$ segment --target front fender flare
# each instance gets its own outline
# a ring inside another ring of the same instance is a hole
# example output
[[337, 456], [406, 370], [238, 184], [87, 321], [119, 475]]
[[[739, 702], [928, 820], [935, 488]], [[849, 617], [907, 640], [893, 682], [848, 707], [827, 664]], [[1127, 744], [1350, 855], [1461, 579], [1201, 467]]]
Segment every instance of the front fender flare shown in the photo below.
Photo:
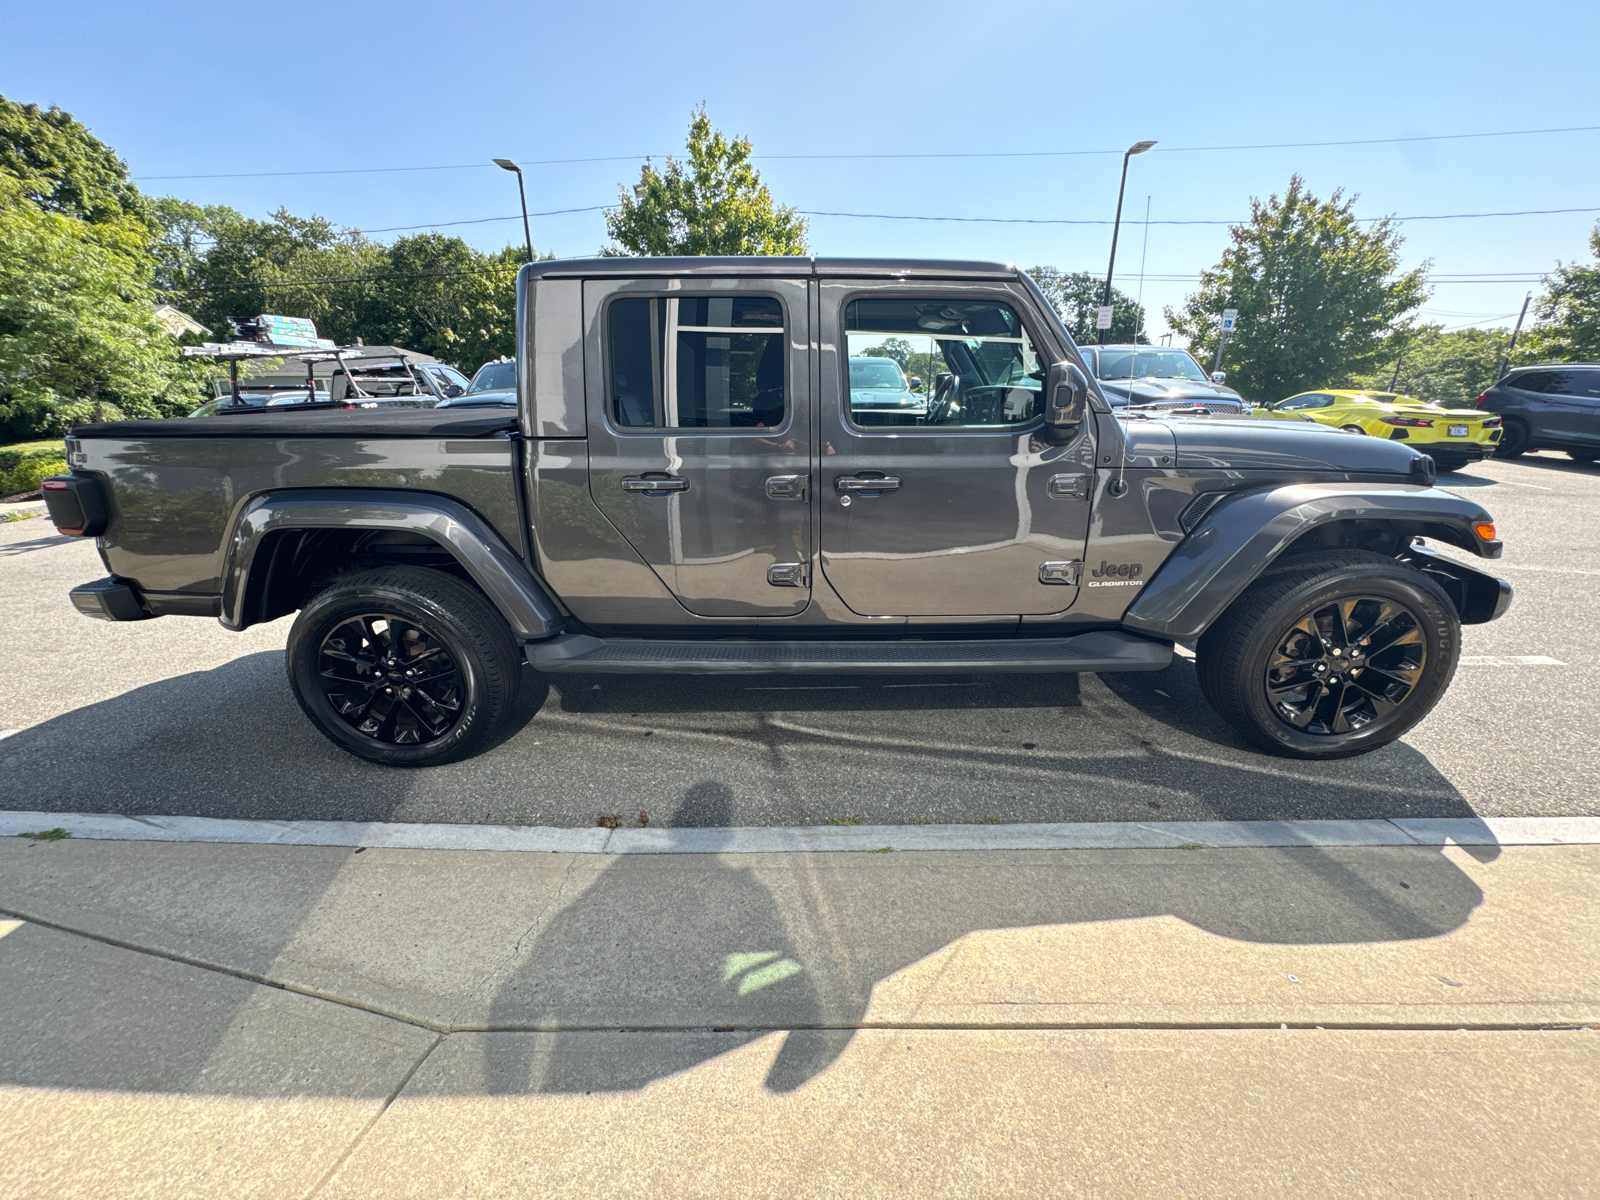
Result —
[[265, 493], [253, 498], [243, 507], [227, 542], [220, 623], [236, 631], [251, 623], [245, 608], [250, 575], [258, 550], [269, 533], [289, 529], [365, 529], [398, 531], [427, 536], [451, 554], [507, 620], [519, 642], [541, 640], [562, 631], [562, 613], [538, 579], [487, 523], [458, 501], [434, 494], [379, 490], [299, 489]]
[[1299, 537], [1320, 525], [1353, 520], [1391, 522], [1452, 541], [1485, 557], [1498, 557], [1501, 544], [1480, 541], [1472, 528], [1493, 519], [1480, 505], [1441, 489], [1407, 484], [1311, 484], [1291, 485], [1237, 495], [1217, 506], [1164, 561], [1124, 616], [1122, 625], [1137, 632], [1178, 641], [1193, 640], [1206, 630], [1247, 586]]

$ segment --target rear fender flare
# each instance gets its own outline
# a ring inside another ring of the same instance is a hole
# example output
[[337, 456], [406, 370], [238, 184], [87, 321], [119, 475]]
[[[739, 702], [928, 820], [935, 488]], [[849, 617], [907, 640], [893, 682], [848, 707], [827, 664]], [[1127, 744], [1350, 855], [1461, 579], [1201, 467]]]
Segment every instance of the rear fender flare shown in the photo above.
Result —
[[1390, 522], [1415, 533], [1442, 538], [1485, 557], [1498, 557], [1501, 543], [1481, 541], [1473, 531], [1476, 524], [1493, 522], [1489, 514], [1476, 503], [1438, 488], [1401, 484], [1296, 484], [1237, 495], [1216, 506], [1162, 563], [1122, 619], [1125, 628], [1149, 635], [1181, 641], [1196, 639], [1288, 547], [1312, 529], [1342, 521]]
[[250, 578], [257, 552], [269, 534], [282, 530], [337, 529], [401, 531], [428, 537], [450, 553], [506, 619], [518, 641], [538, 641], [561, 632], [563, 622], [560, 609], [537, 577], [482, 518], [460, 503], [443, 496], [379, 490], [300, 489], [262, 494], [246, 502], [227, 540], [220, 622], [227, 628], [240, 631], [253, 621], [246, 609]]

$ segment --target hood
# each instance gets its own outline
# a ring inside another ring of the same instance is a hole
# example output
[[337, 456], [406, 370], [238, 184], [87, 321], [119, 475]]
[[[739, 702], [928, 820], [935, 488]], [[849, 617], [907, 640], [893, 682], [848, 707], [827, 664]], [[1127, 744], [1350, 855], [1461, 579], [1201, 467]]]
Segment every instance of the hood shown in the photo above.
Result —
[[1353, 434], [1311, 422], [1296, 423], [1252, 418], [1211, 417], [1204, 420], [1163, 420], [1174, 434], [1179, 469], [1212, 468], [1250, 470], [1386, 473], [1409, 477], [1412, 462], [1422, 454], [1402, 443]]
[[1242, 398], [1237, 391], [1222, 385], [1183, 379], [1166, 379], [1143, 378], [1134, 380], [1099, 381], [1108, 401], [1115, 406], [1124, 403], [1136, 404], [1177, 400], [1205, 401], [1210, 399], [1223, 398], [1243, 404]]

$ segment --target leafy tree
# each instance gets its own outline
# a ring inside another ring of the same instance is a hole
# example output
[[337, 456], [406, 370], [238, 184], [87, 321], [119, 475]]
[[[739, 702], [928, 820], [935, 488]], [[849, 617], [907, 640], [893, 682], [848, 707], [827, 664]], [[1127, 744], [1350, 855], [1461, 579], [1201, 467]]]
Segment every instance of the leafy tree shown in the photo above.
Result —
[[647, 162], [641, 170], [638, 193], [622, 188], [618, 208], [606, 212], [607, 230], [613, 244], [602, 252], [611, 255], [805, 255], [807, 224], [791, 207], [777, 206], [750, 161], [752, 145], [745, 137], [730, 141], [712, 125], [703, 104], [693, 114], [687, 142], [688, 162], [669, 158], [660, 172]]
[[1531, 331], [1528, 344], [1532, 358], [1543, 361], [1600, 361], [1600, 222], [1589, 234], [1589, 247], [1596, 260], [1596, 265], [1563, 264], [1544, 278], [1544, 291], [1535, 304], [1539, 323]]
[[[1027, 271], [1062, 318], [1075, 342], [1081, 345], [1098, 341], [1097, 315], [1104, 296], [1105, 281], [1088, 272], [1063, 272], [1051, 266], [1037, 266]], [[1149, 342], [1149, 337], [1144, 335], [1145, 311], [1132, 298], [1113, 286], [1112, 292], [1113, 318], [1105, 340], [1114, 343]]]
[[20, 182], [20, 197], [31, 201], [47, 212], [60, 213], [98, 223], [146, 216], [146, 200], [129, 180], [125, 163], [68, 113], [54, 106], [46, 111], [33, 104], [19, 104], [0, 96], [0, 171]]
[[[1447, 331], [1437, 324], [1427, 324], [1394, 333], [1385, 348], [1391, 357], [1372, 370], [1350, 378], [1349, 386], [1389, 391], [1392, 379], [1398, 392], [1449, 406], [1472, 407], [1478, 394], [1495, 381], [1501, 359], [1509, 347], [1510, 331], [1503, 329], [1466, 329]], [[1520, 346], [1515, 357], [1521, 361], [1525, 354]]]
[[1377, 368], [1391, 329], [1427, 298], [1423, 268], [1398, 274], [1400, 234], [1387, 218], [1363, 230], [1351, 211], [1355, 197], [1345, 199], [1339, 189], [1324, 203], [1306, 191], [1300, 176], [1293, 176], [1281, 200], [1274, 194], [1265, 204], [1253, 199], [1250, 222], [1230, 228], [1231, 244], [1216, 267], [1201, 274], [1201, 288], [1178, 309], [1165, 309], [1169, 325], [1190, 340], [1190, 349], [1203, 359], [1216, 349], [1222, 310], [1237, 308], [1238, 320], [1222, 357], [1231, 382], [1252, 399], [1272, 401], [1308, 388], [1327, 387]]
[[91, 222], [57, 211], [47, 211], [23, 194], [29, 185], [0, 172], [0, 421], [10, 439], [58, 435], [73, 423], [105, 417], [174, 415], [200, 402], [199, 374], [181, 362], [176, 344], [154, 321], [147, 225], [137, 216]]

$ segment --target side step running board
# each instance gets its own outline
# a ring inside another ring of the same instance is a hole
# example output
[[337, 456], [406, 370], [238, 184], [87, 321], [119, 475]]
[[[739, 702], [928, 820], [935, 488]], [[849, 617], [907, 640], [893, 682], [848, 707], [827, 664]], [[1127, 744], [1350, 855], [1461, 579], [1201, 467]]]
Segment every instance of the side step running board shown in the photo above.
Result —
[[651, 640], [603, 639], [587, 635], [563, 635], [526, 645], [528, 663], [541, 671], [575, 673], [662, 673], [695, 674], [752, 673], [854, 673], [1085, 672], [1156, 671], [1169, 665], [1173, 644], [1120, 631], [1096, 631], [1062, 638], [953, 641], [878, 640], [874, 641]]

